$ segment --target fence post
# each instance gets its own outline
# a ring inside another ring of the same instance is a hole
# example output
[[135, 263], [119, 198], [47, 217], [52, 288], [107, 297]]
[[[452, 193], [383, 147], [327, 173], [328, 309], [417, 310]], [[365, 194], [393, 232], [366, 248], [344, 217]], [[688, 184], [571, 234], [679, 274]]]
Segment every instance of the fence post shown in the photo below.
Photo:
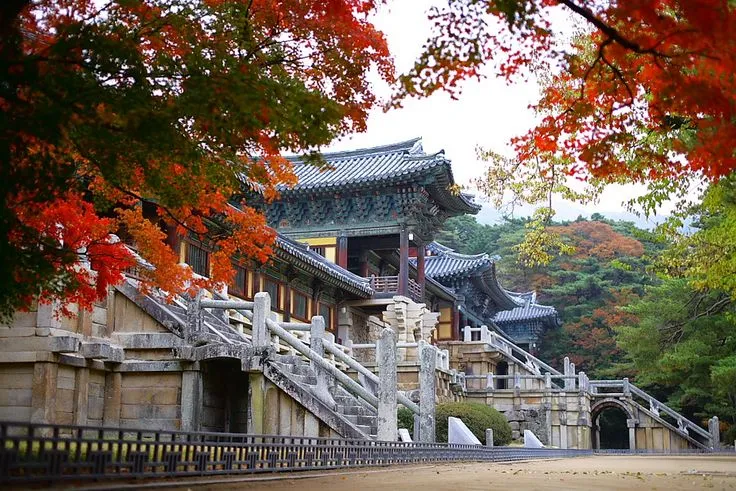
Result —
[[254, 303], [252, 325], [252, 343], [255, 349], [263, 349], [268, 348], [270, 341], [266, 321], [270, 317], [271, 303], [270, 295], [266, 292], [259, 292], [255, 294]]
[[189, 297], [187, 301], [186, 322], [184, 337], [185, 341], [190, 344], [194, 344], [202, 332], [203, 320], [203, 313], [200, 304], [203, 294], [203, 292], [200, 288], [194, 297]]
[[487, 374], [486, 383], [486, 390], [488, 391], [492, 391], [495, 389], [494, 380], [494, 375], [493, 373], [489, 373]]
[[465, 326], [463, 330], [463, 337], [464, 337], [463, 341], [466, 342], [471, 342], [472, 340], [472, 334], [470, 326]]
[[550, 372], [546, 372], [545, 375], [545, 388], [547, 389], [551, 389], [552, 387], [552, 383], [551, 376]]
[[489, 428], [485, 430], [486, 446], [486, 447], [490, 448], [494, 448], [493, 435], [493, 429]]
[[716, 451], [720, 449], [720, 428], [719, 419], [717, 416], [713, 416], [708, 422], [708, 426], [711, 437], [711, 443], [712, 449]]
[[481, 336], [480, 340], [485, 343], [489, 343], [489, 330], [488, 326], [484, 325], [482, 325], [480, 329]]
[[379, 401], [377, 419], [378, 427], [377, 440], [382, 441], [396, 441], [398, 432], [397, 421], [397, 352], [395, 334], [390, 328], [384, 328], [377, 342], [379, 379], [378, 396]]
[[[310, 349], [321, 357], [324, 357], [324, 346], [325, 322], [323, 316], [313, 316], [310, 329]], [[316, 377], [316, 392], [322, 401], [334, 408], [336, 404], [329, 391], [330, 380], [328, 372], [320, 367], [315, 363], [311, 361], [311, 365]]]
[[426, 443], [435, 443], [435, 409], [436, 387], [435, 371], [436, 369], [436, 349], [429, 345], [424, 341], [419, 341], [420, 348], [419, 352], [420, 356], [420, 371], [419, 378], [420, 385], [419, 389], [420, 395], [420, 441]]
[[623, 388], [622, 388], [624, 396], [630, 396], [631, 394], [630, 383], [628, 378], [623, 378]]
[[576, 380], [575, 378], [576, 374], [576, 369], [575, 364], [571, 362], [570, 365], [570, 376], [572, 377], [570, 380], [570, 390], [575, 390]]
[[565, 390], [570, 390], [570, 380], [566, 377], [569, 377], [571, 372], [571, 363], [569, 359], [569, 357], [565, 357], [564, 360], [564, 368], [563, 373], [565, 377], [564, 380], [563, 386]]

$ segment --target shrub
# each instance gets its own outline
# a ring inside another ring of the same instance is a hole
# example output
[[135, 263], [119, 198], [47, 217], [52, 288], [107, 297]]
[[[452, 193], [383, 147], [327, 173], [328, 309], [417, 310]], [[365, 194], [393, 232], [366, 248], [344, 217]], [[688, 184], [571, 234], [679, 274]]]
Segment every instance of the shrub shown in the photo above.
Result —
[[398, 428], [404, 428], [408, 430], [413, 439], [414, 438], [413, 434], [414, 420], [414, 413], [409, 409], [403, 406], [398, 408], [397, 414], [398, 424]]
[[448, 432], [448, 417], [456, 417], [462, 420], [474, 435], [483, 443], [485, 442], [485, 429], [490, 428], [494, 430], [494, 445], [499, 446], [506, 445], [511, 442], [512, 430], [506, 418], [497, 410], [481, 403], [463, 402], [442, 403], [436, 406], [436, 436], [437, 442], [447, 442]]

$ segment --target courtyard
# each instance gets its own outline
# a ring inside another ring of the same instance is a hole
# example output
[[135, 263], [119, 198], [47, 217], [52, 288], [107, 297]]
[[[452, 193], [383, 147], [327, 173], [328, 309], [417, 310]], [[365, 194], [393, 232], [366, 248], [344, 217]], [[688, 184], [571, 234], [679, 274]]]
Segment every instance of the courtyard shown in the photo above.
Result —
[[[671, 491], [701, 489], [725, 490], [736, 489], [736, 455], [680, 456], [595, 456], [565, 459], [511, 463], [456, 463], [416, 466], [396, 466], [380, 469], [353, 470], [314, 474], [297, 474], [248, 478], [229, 478], [196, 480], [197, 489], [236, 490], [259, 490], [278, 491], [282, 490], [321, 491], [336, 489], [383, 490], [485, 490], [490, 489], [543, 490], [666, 490]], [[194, 481], [189, 481], [177, 490], [193, 489]]]

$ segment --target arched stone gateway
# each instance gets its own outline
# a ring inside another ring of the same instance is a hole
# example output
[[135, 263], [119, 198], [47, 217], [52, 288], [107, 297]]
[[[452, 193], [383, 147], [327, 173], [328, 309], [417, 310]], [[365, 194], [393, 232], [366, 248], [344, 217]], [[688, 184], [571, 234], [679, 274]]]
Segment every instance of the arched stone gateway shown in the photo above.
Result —
[[593, 449], [601, 449], [601, 439], [600, 416], [607, 410], [613, 409], [622, 412], [626, 417], [626, 426], [628, 429], [628, 440], [630, 449], [636, 449], [636, 435], [635, 431], [636, 423], [636, 419], [629, 405], [620, 399], [610, 398], [605, 398], [594, 403], [591, 407], [591, 444]]

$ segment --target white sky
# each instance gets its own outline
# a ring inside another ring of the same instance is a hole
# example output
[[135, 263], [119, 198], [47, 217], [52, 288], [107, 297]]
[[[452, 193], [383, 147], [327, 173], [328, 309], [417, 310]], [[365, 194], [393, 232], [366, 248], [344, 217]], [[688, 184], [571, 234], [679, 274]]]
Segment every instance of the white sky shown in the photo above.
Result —
[[[509, 153], [508, 141], [513, 137], [525, 133], [534, 123], [534, 113], [527, 107], [538, 99], [538, 87], [532, 82], [507, 85], [505, 81], [491, 77], [478, 81], [465, 81], [458, 101], [445, 94], [436, 94], [430, 98], [406, 101], [402, 109], [385, 112], [378, 108], [370, 114], [366, 133], [352, 135], [333, 144], [329, 150], [345, 150], [393, 143], [421, 136], [426, 152], [434, 152], [444, 148], [447, 157], [451, 160], [456, 182], [467, 186], [471, 179], [480, 175], [485, 165], [475, 157], [475, 146], [480, 145], [504, 153]], [[394, 0], [378, 14], [375, 23], [386, 35], [399, 73], [407, 71], [416, 59], [430, 31], [430, 26], [425, 14], [432, 0]], [[598, 212], [608, 217], [632, 220], [643, 226], [652, 225], [626, 212], [621, 202], [636, 195], [634, 186], [617, 186], [606, 191], [598, 204], [586, 207], [560, 200], [556, 202], [557, 219], [573, 219], [581, 214], [585, 216]], [[483, 223], [492, 223], [500, 216], [490, 205], [486, 205], [477, 218]], [[380, 97], [388, 97], [390, 91], [386, 84], [375, 86]], [[561, 17], [560, 22], [564, 24], [566, 20]]]

